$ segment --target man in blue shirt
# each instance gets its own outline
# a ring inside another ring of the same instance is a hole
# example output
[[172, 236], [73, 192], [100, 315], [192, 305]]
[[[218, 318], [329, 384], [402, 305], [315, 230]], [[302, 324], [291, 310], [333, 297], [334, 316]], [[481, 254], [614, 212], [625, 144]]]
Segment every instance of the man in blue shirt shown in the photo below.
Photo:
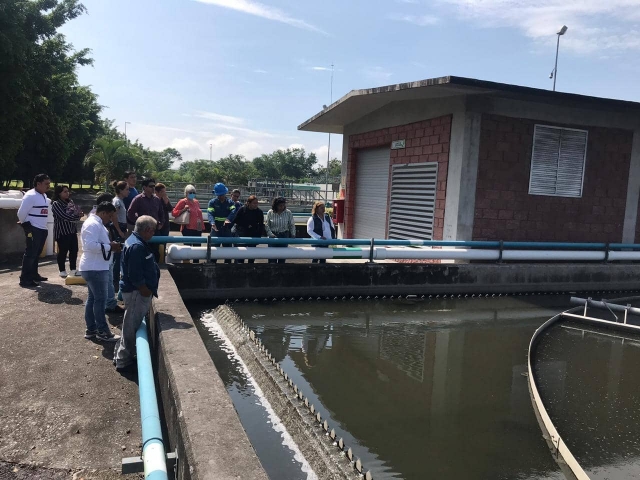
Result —
[[[228, 188], [222, 183], [216, 183], [212, 193], [217, 196], [209, 201], [207, 212], [211, 228], [210, 237], [232, 237], [231, 228], [231, 223], [235, 216], [237, 210], [236, 205], [232, 200], [227, 198]], [[233, 244], [224, 244], [225, 247], [231, 247]], [[231, 263], [231, 259], [227, 259], [224, 263]], [[212, 244], [216, 248], [222, 244]], [[215, 259], [211, 262], [216, 263]]]
[[135, 171], [126, 171], [124, 180], [128, 183], [129, 187], [129, 195], [123, 199], [123, 203], [128, 211], [130, 205], [132, 201], [139, 193], [135, 187], [137, 180], [137, 176]]
[[116, 346], [114, 358], [114, 363], [118, 371], [125, 371], [135, 367], [134, 358], [135, 352], [136, 332], [150, 308], [153, 296], [157, 296], [160, 275], [160, 271], [154, 259], [154, 253], [147, 242], [152, 238], [156, 231], [157, 221], [150, 216], [144, 215], [137, 218], [133, 234], [125, 241], [121, 264], [121, 277], [120, 284], [125, 304], [125, 311], [122, 328], [122, 335]]

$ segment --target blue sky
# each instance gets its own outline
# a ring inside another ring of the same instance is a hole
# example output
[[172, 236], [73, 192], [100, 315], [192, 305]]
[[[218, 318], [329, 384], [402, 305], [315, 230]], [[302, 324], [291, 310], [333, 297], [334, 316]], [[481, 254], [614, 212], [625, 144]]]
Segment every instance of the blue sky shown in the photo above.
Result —
[[[330, 103], [330, 63], [335, 63], [333, 101], [352, 90], [448, 75], [455, 75], [549, 89], [555, 51], [555, 33], [564, 23], [570, 28], [561, 41], [557, 90], [568, 92], [640, 101], [640, 0], [434, 0], [262, 0], [82, 0], [89, 12], [66, 25], [62, 31], [76, 48], [92, 48], [95, 65], [79, 70], [80, 82], [92, 85], [105, 108], [104, 115], [115, 120], [120, 130], [128, 120], [127, 134], [152, 148], [176, 147], [186, 160], [209, 157], [209, 145], [213, 143], [213, 159], [235, 152], [250, 158], [276, 149], [297, 146], [316, 152], [323, 163], [327, 160], [327, 134], [299, 132], [295, 127]], [[333, 135], [330, 156], [341, 158], [341, 135]]]

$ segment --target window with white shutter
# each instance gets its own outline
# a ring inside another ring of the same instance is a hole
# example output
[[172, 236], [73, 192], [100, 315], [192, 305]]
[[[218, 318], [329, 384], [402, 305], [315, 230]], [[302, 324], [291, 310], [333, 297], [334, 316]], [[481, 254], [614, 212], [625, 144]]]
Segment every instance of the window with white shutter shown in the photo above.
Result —
[[529, 194], [536, 195], [571, 197], [581, 198], [582, 193], [588, 134], [585, 130], [572, 129], [539, 125], [535, 125], [529, 188]]

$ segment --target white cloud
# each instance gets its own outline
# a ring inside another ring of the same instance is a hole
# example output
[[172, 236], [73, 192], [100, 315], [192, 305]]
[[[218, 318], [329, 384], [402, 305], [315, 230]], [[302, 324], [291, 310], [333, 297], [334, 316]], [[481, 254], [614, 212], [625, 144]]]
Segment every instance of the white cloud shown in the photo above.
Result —
[[262, 69], [256, 69], [252, 71], [255, 73], [264, 74], [265, 74], [269, 73], [268, 72]]
[[250, 129], [248, 128], [234, 126], [230, 125], [220, 124], [211, 124], [210, 126], [214, 128], [223, 129], [231, 131], [245, 134], [252, 137], [268, 138], [272, 138], [276, 137], [276, 135], [268, 132]]
[[319, 71], [331, 71], [331, 68], [327, 67], [315, 66], [310, 68], [312, 69], [310, 70]]
[[380, 66], [374, 66], [376, 67], [371, 67], [364, 70], [363, 74], [370, 79], [377, 82], [387, 82], [391, 77], [394, 74]]
[[254, 141], [248, 141], [237, 145], [233, 152], [244, 156], [250, 160], [264, 153], [270, 153], [270, 150], [265, 150], [264, 146]]
[[227, 146], [228, 145], [232, 143], [235, 139], [235, 137], [231, 135], [227, 134], [221, 134], [212, 138], [208, 143], [214, 147], [218, 148]]
[[440, 18], [430, 15], [413, 15], [401, 14], [397, 13], [389, 15], [390, 20], [400, 21], [413, 24], [419, 26], [432, 26], [440, 22]]
[[217, 6], [234, 10], [266, 19], [283, 23], [298, 28], [328, 35], [325, 31], [300, 19], [295, 18], [280, 10], [273, 7], [249, 0], [194, 0], [198, 2]]
[[441, 3], [454, 6], [460, 16], [486, 27], [494, 27], [505, 26], [519, 29], [528, 37], [542, 44], [554, 44], [556, 39], [555, 34], [563, 24], [570, 28], [562, 41], [562, 47], [579, 53], [587, 53], [606, 50], [614, 51], [629, 50], [640, 50], [640, 30], [637, 24], [640, 19], [640, 0], [585, 0], [577, 1], [555, 0], [544, 0], [537, 2], [526, 0], [440, 0]]
[[[213, 112], [200, 111], [195, 113], [194, 116], [211, 120], [238, 125], [245, 123], [243, 118], [225, 115], [218, 114]], [[184, 114], [185, 116], [189, 116], [189, 114]]]

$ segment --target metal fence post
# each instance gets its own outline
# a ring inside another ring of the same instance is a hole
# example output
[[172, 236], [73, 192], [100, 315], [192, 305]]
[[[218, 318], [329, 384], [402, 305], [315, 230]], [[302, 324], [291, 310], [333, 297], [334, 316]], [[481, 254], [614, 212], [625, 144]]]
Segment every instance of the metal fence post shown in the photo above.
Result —
[[373, 260], [374, 252], [374, 238], [371, 238], [370, 245], [369, 259], [369, 263], [374, 263], [374, 258]]
[[206, 261], [208, 264], [211, 260], [211, 239], [210, 235], [208, 236], [207, 237], [207, 246]]

